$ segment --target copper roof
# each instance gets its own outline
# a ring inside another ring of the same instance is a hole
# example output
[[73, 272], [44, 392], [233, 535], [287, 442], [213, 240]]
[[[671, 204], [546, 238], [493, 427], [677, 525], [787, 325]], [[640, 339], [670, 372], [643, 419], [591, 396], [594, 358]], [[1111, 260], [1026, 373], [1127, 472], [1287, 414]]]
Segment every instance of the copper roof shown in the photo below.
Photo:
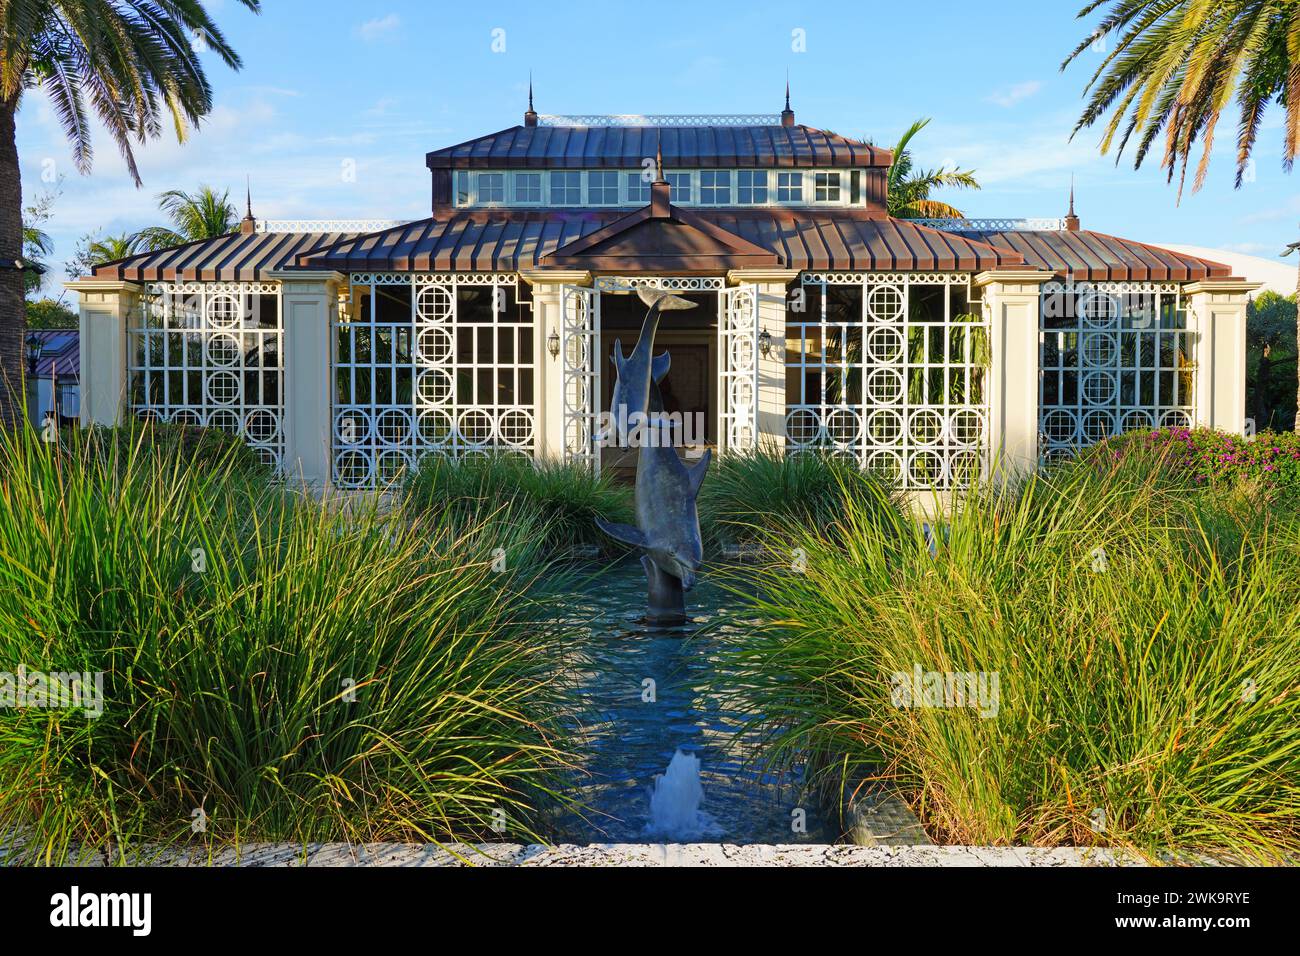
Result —
[[[298, 257], [301, 267], [346, 271], [505, 271], [576, 265], [562, 248], [621, 219], [632, 221], [637, 214], [610, 212], [478, 210], [461, 212], [443, 221], [427, 220], [348, 240]], [[677, 218], [702, 221], [775, 255], [776, 266], [806, 270], [946, 270], [971, 271], [1023, 265], [1021, 255], [970, 238], [905, 222], [853, 214], [772, 209], [675, 211]], [[673, 268], [694, 271], [740, 268], [754, 261], [742, 252], [732, 264], [702, 250], [700, 262], [679, 262]], [[647, 261], [657, 258], [642, 245]]]
[[1226, 265], [1138, 242], [1091, 231], [1052, 230], [1048, 231], [993, 231], [962, 233], [974, 239], [1018, 252], [1031, 267], [1048, 270], [1064, 278], [1072, 278], [1078, 281], [1191, 281], [1230, 276], [1232, 269]]
[[892, 152], [835, 133], [800, 125], [788, 126], [615, 126], [609, 127], [517, 126], [427, 153], [426, 164], [430, 169], [470, 168], [640, 168], [644, 160], [653, 158], [661, 145], [666, 170], [690, 167], [786, 167], [833, 166], [888, 167], [892, 161]]
[[215, 239], [199, 240], [153, 252], [144, 253], [100, 265], [94, 269], [94, 277], [130, 281], [252, 281], [264, 278], [267, 271], [279, 269], [291, 264], [301, 252], [328, 245], [349, 237], [347, 233], [272, 233], [244, 234], [236, 233]]

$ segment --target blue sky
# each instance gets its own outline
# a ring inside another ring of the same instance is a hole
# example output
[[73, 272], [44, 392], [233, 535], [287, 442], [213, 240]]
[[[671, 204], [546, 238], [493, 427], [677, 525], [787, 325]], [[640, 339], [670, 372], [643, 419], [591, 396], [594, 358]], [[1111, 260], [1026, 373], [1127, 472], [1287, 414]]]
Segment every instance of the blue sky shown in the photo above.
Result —
[[1086, 83], [1102, 54], [1091, 51], [1062, 74], [1058, 64], [1094, 22], [1074, 19], [1079, 3], [1010, 2], [836, 3], [460, 3], [269, 0], [258, 17], [229, 0], [208, 3], [245, 64], [236, 74], [205, 53], [217, 105], [204, 127], [181, 146], [170, 133], [137, 152], [145, 187], [136, 190], [110, 141], [98, 134], [93, 175], [78, 175], [48, 102], [39, 90], [26, 94], [17, 122], [25, 201], [59, 183], [50, 232], [58, 246], [52, 262], [62, 264], [84, 232], [115, 234], [160, 221], [154, 198], [161, 190], [212, 184], [242, 198], [245, 174], [252, 178], [254, 213], [265, 218], [419, 218], [428, 215], [429, 185], [424, 152], [521, 122], [531, 69], [539, 113], [750, 113], [779, 111], [787, 69], [797, 121], [889, 145], [918, 116], [934, 119], [913, 145], [920, 165], [974, 168], [985, 189], [942, 195], [973, 216], [1062, 216], [1073, 173], [1083, 226], [1147, 241], [1203, 245], [1273, 258], [1299, 233], [1300, 180], [1281, 171], [1281, 110], [1271, 113], [1257, 148], [1251, 182], [1233, 189], [1233, 122], [1225, 121], [1206, 188], [1181, 199], [1155, 166], [1138, 171], [1099, 154], [1097, 130], [1068, 139]]

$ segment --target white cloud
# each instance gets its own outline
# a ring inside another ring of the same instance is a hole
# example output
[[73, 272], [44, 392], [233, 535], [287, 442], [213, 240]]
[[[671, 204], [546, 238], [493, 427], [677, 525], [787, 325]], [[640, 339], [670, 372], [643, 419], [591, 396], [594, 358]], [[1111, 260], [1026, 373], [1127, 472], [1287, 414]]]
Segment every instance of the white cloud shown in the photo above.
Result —
[[372, 19], [362, 24], [357, 30], [361, 38], [367, 42], [371, 42], [385, 38], [395, 32], [400, 25], [400, 17], [395, 13], [391, 13], [383, 17]]
[[987, 97], [988, 101], [1005, 108], [1009, 108], [1037, 94], [1043, 88], [1043, 82], [1032, 80], [1016, 84], [1002, 89]]

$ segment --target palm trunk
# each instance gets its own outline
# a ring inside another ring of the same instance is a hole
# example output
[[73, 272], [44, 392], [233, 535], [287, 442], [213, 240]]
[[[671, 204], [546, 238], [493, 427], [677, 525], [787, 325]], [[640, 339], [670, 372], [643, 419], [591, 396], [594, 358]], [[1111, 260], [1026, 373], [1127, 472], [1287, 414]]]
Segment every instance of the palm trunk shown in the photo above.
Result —
[[[1297, 350], [1296, 355], [1297, 391], [1297, 409], [1293, 427], [1295, 431], [1300, 432], [1300, 263], [1298, 263], [1297, 274], [1297, 282], [1295, 298], [1297, 309], [1297, 325], [1296, 340]], [[1300, 247], [1295, 250], [1300, 260]]]
[[23, 408], [25, 308], [24, 274], [11, 266], [14, 261], [22, 258], [22, 195], [16, 139], [16, 118], [17, 98], [0, 104], [0, 388], [0, 427], [8, 427], [20, 422]]

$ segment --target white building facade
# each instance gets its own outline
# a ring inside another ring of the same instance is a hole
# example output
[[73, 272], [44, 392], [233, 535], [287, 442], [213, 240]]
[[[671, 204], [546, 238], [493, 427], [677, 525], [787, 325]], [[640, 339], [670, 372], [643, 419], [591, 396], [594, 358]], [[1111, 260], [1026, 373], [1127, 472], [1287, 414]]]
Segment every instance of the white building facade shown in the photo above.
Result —
[[614, 341], [631, 347], [644, 311], [633, 291], [641, 285], [672, 289], [698, 306], [666, 317], [656, 343], [673, 354], [664, 405], [701, 424], [692, 442], [730, 455], [768, 446], [791, 454], [819, 450], [850, 458], [912, 491], [961, 487], [998, 469], [1021, 470], [1123, 430], [1164, 426], [1206, 426], [1241, 432], [1245, 423], [1245, 310], [1251, 285], [1218, 263], [1082, 229], [1073, 214], [1054, 221], [907, 221], [886, 213], [889, 151], [796, 123], [790, 109], [775, 117], [541, 117], [529, 110], [523, 124], [426, 155], [432, 181], [432, 216], [415, 222], [274, 223], [245, 218], [240, 233], [109, 263], [69, 286], [81, 294], [82, 423], [118, 424], [131, 416], [223, 429], [239, 435], [288, 477], [343, 488], [370, 488], [398, 479], [427, 455], [515, 454], [569, 460], [594, 470], [619, 466], [598, 440], [600, 414], [609, 408]]

